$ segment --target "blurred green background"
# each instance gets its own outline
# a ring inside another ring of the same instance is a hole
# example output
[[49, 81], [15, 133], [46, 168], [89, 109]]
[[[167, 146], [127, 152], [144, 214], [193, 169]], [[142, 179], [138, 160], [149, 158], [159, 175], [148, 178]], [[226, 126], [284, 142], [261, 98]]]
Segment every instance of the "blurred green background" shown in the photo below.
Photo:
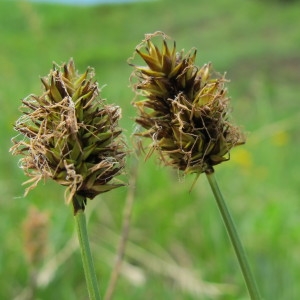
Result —
[[[28, 263], [24, 241], [24, 223], [32, 206], [49, 215], [47, 250], [38, 270], [38, 287], [34, 299], [87, 299], [80, 254], [74, 238], [74, 225], [71, 208], [64, 203], [64, 189], [51, 182], [41, 182], [37, 188], [23, 198], [24, 187], [20, 184], [27, 179], [18, 167], [18, 157], [10, 156], [11, 138], [15, 135], [12, 126], [19, 116], [20, 100], [32, 93], [41, 94], [40, 77], [48, 74], [54, 60], [59, 65], [73, 57], [80, 73], [90, 66], [95, 68], [97, 81], [102, 88], [102, 96], [123, 108], [122, 124], [131, 146], [134, 110], [130, 103], [134, 96], [129, 85], [130, 68], [126, 62], [146, 33], [162, 30], [177, 41], [177, 48], [188, 50], [193, 47], [198, 48], [197, 64], [202, 65], [210, 60], [216, 70], [227, 75], [235, 122], [243, 127], [247, 134], [247, 145], [232, 150], [231, 161], [216, 167], [217, 178], [234, 218], [264, 299], [298, 299], [300, 292], [299, 150], [300, 144], [299, 126], [300, 114], [300, 5], [298, 1], [218, 0], [162, 0], [127, 4], [87, 6], [73, 6], [30, 3], [25, 1], [0, 2], [0, 97], [1, 109], [0, 186], [2, 191], [0, 199], [0, 233], [1, 237], [0, 260], [0, 299], [29, 299], [27, 295], [32, 268]], [[248, 299], [242, 276], [205, 176], [200, 177], [194, 189], [189, 193], [194, 177], [181, 178], [175, 172], [157, 165], [155, 156], [145, 163], [142, 158], [139, 168], [130, 235], [121, 276], [113, 299]], [[107, 286], [118, 243], [127, 188], [123, 187], [88, 202], [87, 211], [93, 254], [103, 295]]]

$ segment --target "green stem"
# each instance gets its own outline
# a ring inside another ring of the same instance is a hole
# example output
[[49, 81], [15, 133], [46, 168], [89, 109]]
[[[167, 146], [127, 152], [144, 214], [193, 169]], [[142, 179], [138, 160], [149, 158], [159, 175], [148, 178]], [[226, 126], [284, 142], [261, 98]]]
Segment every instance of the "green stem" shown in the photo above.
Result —
[[95, 271], [92, 257], [89, 242], [87, 231], [85, 214], [83, 209], [76, 210], [75, 218], [76, 226], [81, 252], [84, 270], [87, 286], [89, 297], [90, 300], [100, 300], [100, 296], [97, 279]]
[[257, 300], [261, 299], [255, 280], [249, 266], [246, 255], [241, 242], [238, 235], [237, 231], [229, 211], [227, 207], [223, 197], [221, 193], [214, 175], [214, 171], [211, 170], [206, 172], [207, 177], [212, 190], [214, 195], [217, 202], [218, 207], [221, 214], [231, 241], [233, 246], [241, 268], [245, 281], [249, 293], [252, 300]]

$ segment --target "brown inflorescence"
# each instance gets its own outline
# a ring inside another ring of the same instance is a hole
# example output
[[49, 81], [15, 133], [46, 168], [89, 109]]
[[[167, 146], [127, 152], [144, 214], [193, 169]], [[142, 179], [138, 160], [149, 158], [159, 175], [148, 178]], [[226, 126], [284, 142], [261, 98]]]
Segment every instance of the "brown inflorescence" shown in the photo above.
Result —
[[23, 225], [25, 253], [27, 257], [28, 261], [31, 266], [36, 267], [43, 261], [46, 253], [47, 248], [48, 232], [48, 221], [49, 217], [48, 214], [44, 213], [40, 211], [34, 207], [30, 207], [27, 217]]
[[72, 58], [69, 62], [60, 67], [55, 65], [48, 76], [41, 79], [44, 89], [42, 96], [30, 95], [22, 101], [21, 110], [23, 114], [14, 126], [19, 135], [13, 139], [14, 145], [11, 150], [14, 155], [22, 155], [20, 166], [31, 179], [25, 183], [32, 183], [26, 192], [35, 187], [40, 180], [50, 178], [62, 185], [67, 187], [66, 202], [71, 202], [75, 195], [83, 199], [82, 206], [83, 210], [87, 198], [93, 199], [97, 195], [123, 185], [123, 183], [112, 179], [123, 171], [125, 162], [126, 148], [118, 122], [121, 116], [120, 107], [106, 104], [100, 96], [100, 90], [97, 83], [93, 80], [94, 74], [92, 69], [88, 68], [86, 72], [78, 75]]
[[[156, 149], [162, 162], [184, 172], [185, 174], [206, 172], [216, 165], [229, 159], [229, 153], [232, 147], [245, 143], [245, 137], [238, 128], [229, 122], [229, 100], [225, 86], [227, 81], [224, 76], [213, 73], [211, 64], [206, 64], [201, 67], [195, 66], [196, 50], [190, 52], [185, 55], [183, 51], [177, 52], [175, 41], [172, 48], [167, 43], [168, 38], [163, 32], [157, 32], [153, 34], [148, 34], [143, 42], [136, 49], [136, 53], [147, 65], [139, 65], [134, 62], [136, 54], [129, 62], [135, 68], [131, 77], [135, 79], [133, 86], [137, 96], [143, 95], [144, 100], [134, 101], [133, 105], [137, 108], [138, 114], [135, 121], [142, 129], [135, 133], [136, 136], [150, 138], [152, 142], [147, 156], [148, 158]], [[153, 43], [153, 39], [158, 36], [162, 38], [162, 45], [161, 49]], [[146, 147], [139, 143], [144, 148]]]

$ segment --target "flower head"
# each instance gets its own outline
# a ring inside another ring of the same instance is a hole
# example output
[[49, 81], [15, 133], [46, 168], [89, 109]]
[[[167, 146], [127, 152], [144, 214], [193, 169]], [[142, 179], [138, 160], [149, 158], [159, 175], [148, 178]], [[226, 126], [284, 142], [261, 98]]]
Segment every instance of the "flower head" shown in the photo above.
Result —
[[21, 110], [23, 114], [16, 123], [14, 127], [20, 134], [13, 139], [14, 145], [11, 150], [14, 155], [19, 154], [23, 156], [20, 160], [20, 165], [26, 175], [32, 177], [28, 182], [32, 183], [27, 192], [36, 186], [42, 178], [50, 178], [62, 185], [68, 187], [69, 194], [66, 201], [70, 202], [75, 195], [84, 200], [76, 206], [75, 211], [80, 208], [84, 209], [86, 198], [93, 199], [96, 195], [124, 185], [120, 182], [113, 182], [112, 178], [121, 173], [124, 167], [125, 153], [125, 145], [121, 135], [122, 131], [117, 125], [122, 112], [118, 106], [108, 105], [101, 99], [97, 82], [93, 81], [93, 72], [90, 67], [84, 74], [78, 74], [72, 58], [69, 62], [60, 67], [55, 65], [48, 76], [41, 79], [44, 89], [42, 96], [30, 95], [22, 101]]
[[[167, 36], [161, 32], [147, 35], [144, 41], [136, 48], [136, 52], [147, 65], [130, 64], [134, 67], [133, 78], [137, 79], [133, 86], [137, 94], [143, 95], [144, 99], [133, 103], [139, 113], [135, 121], [144, 129], [136, 134], [138, 136], [146, 137], [152, 140], [148, 157], [153, 151], [157, 151], [162, 162], [186, 173], [200, 173], [208, 171], [214, 166], [229, 159], [229, 152], [231, 148], [245, 142], [244, 137], [238, 128], [229, 122], [229, 100], [225, 86], [227, 81], [224, 76], [213, 74], [211, 64], [206, 64], [201, 67], [195, 66], [196, 50], [186, 53], [176, 51], [176, 43], [171, 48], [167, 42]], [[162, 44], [161, 49], [153, 43], [153, 39], [158, 36], [162, 38]]]

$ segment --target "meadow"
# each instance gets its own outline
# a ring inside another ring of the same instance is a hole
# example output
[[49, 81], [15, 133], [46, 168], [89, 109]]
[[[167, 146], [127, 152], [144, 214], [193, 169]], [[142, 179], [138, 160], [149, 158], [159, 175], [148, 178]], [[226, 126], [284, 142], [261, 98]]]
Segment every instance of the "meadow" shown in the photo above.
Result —
[[[229, 80], [228, 88], [232, 103], [234, 121], [242, 127], [247, 135], [247, 144], [232, 150], [230, 161], [216, 167], [216, 175], [245, 247], [263, 299], [298, 299], [300, 292], [300, 254], [299, 185], [300, 55], [300, 2], [219, 0], [212, 1], [196, 0], [161, 0], [128, 4], [88, 6], [71, 6], [31, 3], [24, 1], [8, 1], [0, 3], [0, 98], [1, 108], [0, 187], [2, 191], [0, 199], [0, 233], [1, 237], [0, 258], [0, 299], [28, 300], [26, 287], [30, 285], [31, 266], [27, 262], [24, 241], [24, 223], [32, 206], [48, 215], [47, 251], [37, 273], [38, 281], [35, 299], [88, 299], [78, 246], [74, 239], [74, 224], [71, 207], [64, 202], [64, 189], [53, 182], [42, 182], [25, 197], [22, 183], [27, 179], [18, 166], [18, 158], [10, 155], [11, 139], [16, 133], [12, 126], [20, 115], [18, 109], [23, 98], [32, 93], [41, 94], [40, 77], [47, 75], [54, 62], [61, 64], [73, 57], [78, 70], [83, 73], [88, 66], [94, 67], [103, 98], [122, 107], [123, 117], [121, 122], [131, 148], [135, 109], [131, 105], [134, 95], [128, 83], [132, 69], [127, 63], [137, 44], [144, 38], [144, 34], [160, 30], [176, 40], [178, 49], [198, 48], [197, 63], [201, 65], [211, 61], [215, 70], [226, 75]], [[189, 190], [194, 180], [194, 175], [183, 177], [172, 170], [158, 165], [154, 156], [145, 162], [142, 156], [139, 163], [130, 233], [121, 274], [113, 299], [174, 299], [178, 300], [207, 299], [249, 299], [240, 270], [206, 178], [201, 175], [191, 193]], [[123, 213], [128, 187], [123, 187], [97, 197], [87, 204], [88, 226], [95, 264], [103, 295], [108, 284], [121, 231]]]

